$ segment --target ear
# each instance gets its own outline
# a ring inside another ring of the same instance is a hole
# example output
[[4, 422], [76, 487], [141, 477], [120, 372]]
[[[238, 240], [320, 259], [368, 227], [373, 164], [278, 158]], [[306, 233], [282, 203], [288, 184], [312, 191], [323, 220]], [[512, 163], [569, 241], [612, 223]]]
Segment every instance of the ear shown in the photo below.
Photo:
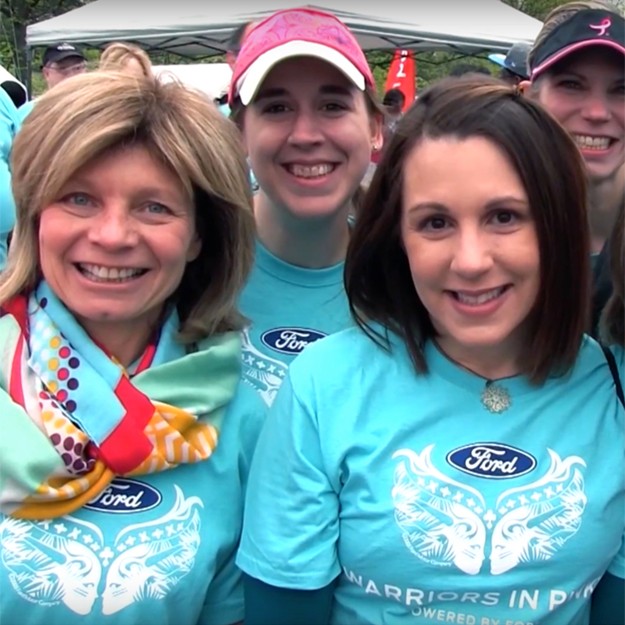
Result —
[[187, 263], [191, 262], [197, 259], [201, 251], [202, 247], [202, 242], [198, 233], [195, 232], [192, 240], [189, 245], [186, 256]]
[[532, 84], [531, 80], [521, 80], [518, 85], [518, 89], [519, 93], [520, 93], [526, 97], [530, 97], [530, 92]]
[[383, 131], [384, 121], [383, 117], [380, 113], [376, 113], [370, 116], [371, 136], [371, 144], [374, 151], [378, 151], [382, 148], [384, 140]]

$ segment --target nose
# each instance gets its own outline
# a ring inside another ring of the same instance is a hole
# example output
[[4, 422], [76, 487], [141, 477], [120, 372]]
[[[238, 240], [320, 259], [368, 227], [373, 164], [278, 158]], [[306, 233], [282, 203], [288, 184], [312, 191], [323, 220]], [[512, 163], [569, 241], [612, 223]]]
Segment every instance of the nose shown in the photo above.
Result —
[[451, 264], [451, 270], [455, 272], [458, 276], [468, 280], [472, 280], [480, 277], [491, 269], [493, 265], [493, 250], [488, 235], [475, 230], [469, 231], [461, 231], [454, 241]]
[[89, 240], [93, 243], [108, 250], [118, 250], [133, 247], [137, 243], [138, 235], [134, 221], [128, 210], [121, 206], [113, 206], [105, 209], [94, 219], [89, 230]]
[[298, 110], [294, 118], [288, 140], [290, 144], [303, 146], [320, 144], [323, 139], [318, 119], [311, 111], [303, 110]]
[[605, 93], [592, 93], [585, 99], [582, 111], [583, 117], [589, 121], [600, 122], [607, 121], [610, 119], [611, 115], [609, 104]]

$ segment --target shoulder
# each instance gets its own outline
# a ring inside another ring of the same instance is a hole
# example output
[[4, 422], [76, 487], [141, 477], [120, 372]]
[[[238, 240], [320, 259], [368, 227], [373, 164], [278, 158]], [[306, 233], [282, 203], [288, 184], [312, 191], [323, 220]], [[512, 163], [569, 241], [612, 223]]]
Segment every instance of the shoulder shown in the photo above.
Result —
[[316, 341], [305, 348], [301, 354], [296, 357], [290, 366], [289, 376], [293, 380], [305, 377], [323, 378], [330, 380], [350, 375], [357, 369], [367, 368], [371, 369], [386, 362], [394, 357], [393, 353], [385, 350], [370, 337], [359, 327], [351, 327]]
[[224, 421], [223, 425], [224, 433], [228, 431], [238, 438], [245, 453], [251, 453], [254, 449], [268, 410], [266, 405], [257, 392], [241, 379], [238, 384], [224, 416]]
[[[594, 339], [589, 336], [585, 336], [575, 362], [569, 374], [563, 378], [556, 378], [556, 383], [562, 383], [573, 392], [583, 393], [587, 390], [594, 389], [598, 392], [605, 390], [613, 395], [614, 389], [614, 375], [612, 371], [613, 365], [609, 361], [615, 361], [617, 372], [622, 379], [623, 373], [623, 349], [613, 348], [609, 350], [601, 345]], [[614, 359], [609, 357], [614, 354]]]
[[608, 363], [604, 349], [598, 341], [589, 336], [584, 336], [573, 370], [574, 375], [586, 375], [590, 370], [603, 369], [609, 369]]
[[241, 379], [238, 383], [233, 396], [226, 413], [227, 416], [236, 416], [240, 419], [247, 420], [255, 420], [262, 419], [267, 411], [267, 407], [255, 390]]
[[36, 100], [32, 100], [25, 103], [17, 109], [17, 113], [18, 119], [20, 123], [23, 123], [25, 119], [30, 113], [35, 106]]

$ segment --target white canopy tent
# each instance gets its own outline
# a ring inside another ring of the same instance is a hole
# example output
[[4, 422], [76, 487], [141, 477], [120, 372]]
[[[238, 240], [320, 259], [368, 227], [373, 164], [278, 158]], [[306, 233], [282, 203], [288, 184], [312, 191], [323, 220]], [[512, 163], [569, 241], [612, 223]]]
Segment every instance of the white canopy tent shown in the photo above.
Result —
[[230, 66], [226, 63], [204, 63], [200, 64], [157, 65], [153, 66], [154, 74], [164, 81], [176, 80], [191, 88], [201, 91], [211, 99], [216, 99], [226, 92], [230, 83], [232, 72]]
[[[28, 26], [27, 42], [30, 47], [65, 41], [98, 47], [115, 40], [134, 42], [147, 49], [174, 53], [188, 57], [203, 57], [223, 53], [229, 36], [237, 26], [250, 20], [257, 20], [278, 9], [307, 5], [305, 0], [266, 0], [261, 11], [258, 0], [240, 0], [216, 2], [205, 0], [180, 0], [168, 2], [155, 2], [151, 0], [96, 0], [65, 14]], [[419, 50], [447, 50], [467, 54], [474, 54], [485, 51], [505, 51], [516, 41], [533, 41], [541, 26], [539, 21], [497, 0], [414, 0], [410, 4], [404, 0], [381, 0], [374, 6], [361, 0], [317, 0], [312, 6], [333, 12], [352, 29], [364, 49], [392, 49], [398, 47]]]

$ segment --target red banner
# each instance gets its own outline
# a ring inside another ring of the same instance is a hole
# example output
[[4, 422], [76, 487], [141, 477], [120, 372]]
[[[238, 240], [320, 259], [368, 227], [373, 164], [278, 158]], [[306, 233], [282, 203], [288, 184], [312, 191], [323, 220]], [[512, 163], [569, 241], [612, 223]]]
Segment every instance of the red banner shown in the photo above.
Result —
[[416, 94], [416, 65], [413, 51], [410, 50], [396, 49], [388, 73], [385, 85], [385, 92], [393, 88], [401, 90], [405, 97], [404, 111], [414, 102]]

